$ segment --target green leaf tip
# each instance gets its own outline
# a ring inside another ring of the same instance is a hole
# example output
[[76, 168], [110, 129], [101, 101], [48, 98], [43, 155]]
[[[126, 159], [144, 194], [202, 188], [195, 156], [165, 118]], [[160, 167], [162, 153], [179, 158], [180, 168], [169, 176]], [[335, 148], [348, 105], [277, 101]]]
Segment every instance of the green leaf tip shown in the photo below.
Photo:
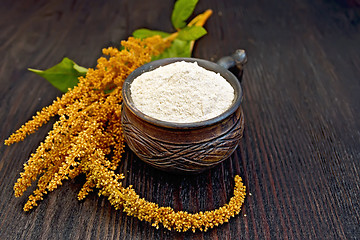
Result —
[[162, 31], [146, 29], [147, 28], [142, 28], [134, 31], [132, 35], [136, 38], [145, 39], [143, 38], [151, 37], [157, 35], [161, 36], [163, 38], [167, 37], [171, 34]]
[[174, 9], [172, 13], [171, 20], [173, 25], [176, 29], [180, 29], [186, 26], [186, 20], [190, 17], [193, 12], [198, 1], [199, 0], [177, 0], [174, 6]]
[[194, 41], [200, 38], [206, 34], [207, 32], [204, 27], [198, 26], [192, 26], [190, 27], [186, 27], [180, 30], [179, 33], [178, 38], [182, 40], [190, 41]]
[[28, 68], [28, 70], [35, 73], [44, 78], [48, 81], [55, 87], [64, 93], [68, 91], [69, 88], [72, 88], [78, 84], [78, 77], [85, 76], [88, 69], [84, 67], [78, 65], [73, 61], [65, 56], [61, 62], [50, 68], [45, 70], [40, 70]]
[[75, 63], [73, 67], [75, 70], [82, 74], [86, 75], [86, 74], [88, 70], [87, 68], [80, 66]]

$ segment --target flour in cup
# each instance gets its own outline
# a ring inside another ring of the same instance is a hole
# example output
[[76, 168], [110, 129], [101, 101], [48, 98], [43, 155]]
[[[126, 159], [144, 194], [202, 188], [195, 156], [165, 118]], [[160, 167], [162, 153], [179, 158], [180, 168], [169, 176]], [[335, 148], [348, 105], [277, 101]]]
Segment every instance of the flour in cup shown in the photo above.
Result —
[[232, 104], [234, 97], [234, 89], [220, 74], [207, 70], [196, 63], [182, 61], [170, 64], [142, 74], [135, 79], [131, 84], [130, 88], [131, 96], [136, 108], [145, 114], [156, 119], [169, 122], [186, 123], [197, 122], [207, 120], [215, 117], [226, 111]]

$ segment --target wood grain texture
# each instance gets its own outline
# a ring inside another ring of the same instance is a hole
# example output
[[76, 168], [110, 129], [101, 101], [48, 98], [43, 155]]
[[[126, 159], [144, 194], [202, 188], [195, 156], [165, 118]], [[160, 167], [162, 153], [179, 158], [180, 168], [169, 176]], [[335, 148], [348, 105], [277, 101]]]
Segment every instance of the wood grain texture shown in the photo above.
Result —
[[[244, 136], [237, 149], [230, 158], [214, 169], [195, 176], [180, 176], [164, 173], [143, 164], [128, 148], [119, 170], [125, 173], [124, 185], [132, 185], [141, 196], [160, 205], [191, 212], [214, 209], [226, 203], [232, 195], [233, 177], [237, 174], [243, 177], [248, 193], [242, 212], [228, 223], [204, 233], [177, 233], [155, 228], [112, 208], [106, 199], [99, 197], [94, 193], [81, 203], [75, 198], [84, 181], [81, 177], [68, 182], [45, 198], [35, 210], [25, 214], [22, 208], [32, 188], [23, 197], [14, 198], [12, 188], [24, 164], [51, 127], [52, 122], [21, 143], [8, 147], [0, 146], [0, 239], [360, 239], [360, 54], [360, 12], [357, 1], [326, 0], [314, 1], [276, 1], [250, 0], [229, 1], [204, 0], [199, 2], [196, 13], [211, 8], [215, 12], [206, 25], [209, 34], [197, 42], [194, 56], [215, 61], [224, 55], [228, 55], [238, 48], [246, 49], [249, 60], [243, 76], [245, 128]], [[103, 46], [119, 46], [119, 41], [128, 37], [134, 29], [142, 27], [171, 31], [170, 17], [173, 1], [158, 0], [148, 1], [55, 1], [17, 1], [3, 0], [0, 9], [0, 123], [0, 142], [4, 140], [34, 114], [61, 93], [34, 74], [27, 71], [27, 67], [44, 69], [56, 64], [66, 55], [82, 66], [94, 66]]]

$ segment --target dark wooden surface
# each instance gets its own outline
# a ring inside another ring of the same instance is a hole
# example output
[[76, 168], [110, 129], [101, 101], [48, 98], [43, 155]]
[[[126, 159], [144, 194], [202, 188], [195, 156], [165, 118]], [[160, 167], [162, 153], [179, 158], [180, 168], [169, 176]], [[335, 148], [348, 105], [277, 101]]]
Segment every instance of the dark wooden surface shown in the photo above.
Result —
[[[240, 215], [232, 218], [230, 222], [205, 233], [177, 233], [155, 228], [113, 209], [107, 200], [93, 193], [85, 201], [79, 202], [76, 198], [84, 179], [80, 178], [68, 182], [45, 198], [35, 210], [25, 214], [22, 209], [30, 190], [20, 199], [13, 196], [13, 184], [19, 176], [23, 164], [44, 138], [51, 125], [47, 125], [21, 143], [8, 147], [0, 146], [0, 239], [266, 239], [360, 239], [360, 62], [360, 17], [358, 1], [323, 0], [317, 1], [305, 0], [285, 1], [243, 0], [233, 1], [200, 0], [196, 12], [211, 8], [215, 12], [206, 25], [209, 34], [196, 44], [195, 57], [214, 60], [239, 48], [246, 48], [249, 58], [243, 81], [245, 124], [244, 138], [235, 153], [221, 165], [198, 176], [185, 177], [166, 174], [148, 167], [127, 150], [120, 167], [126, 175], [125, 185], [132, 185], [141, 196], [160, 205], [191, 212], [216, 208], [226, 203], [232, 195], [234, 174], [242, 176], [249, 192]], [[126, 1], [19, 1], [7, 0], [0, 3], [0, 141], [2, 142], [37, 111], [61, 94], [44, 80], [26, 70], [27, 67], [44, 69], [56, 64], [66, 55], [82, 66], [94, 66], [102, 48], [108, 46], [119, 46], [119, 41], [128, 37], [135, 28], [146, 27], [171, 31], [170, 14], [174, 1], [159, 0], [147, 1], [136, 0]]]

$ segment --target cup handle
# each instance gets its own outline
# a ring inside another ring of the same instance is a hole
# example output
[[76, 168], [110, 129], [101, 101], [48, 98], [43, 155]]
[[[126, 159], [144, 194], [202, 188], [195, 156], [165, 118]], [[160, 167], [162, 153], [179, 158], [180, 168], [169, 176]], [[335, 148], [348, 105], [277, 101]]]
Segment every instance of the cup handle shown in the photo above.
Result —
[[247, 62], [247, 56], [245, 50], [241, 49], [237, 49], [231, 56], [225, 56], [221, 58], [217, 61], [217, 64], [227, 69], [233, 73], [237, 76], [240, 82], [242, 82], [242, 78], [244, 66]]

